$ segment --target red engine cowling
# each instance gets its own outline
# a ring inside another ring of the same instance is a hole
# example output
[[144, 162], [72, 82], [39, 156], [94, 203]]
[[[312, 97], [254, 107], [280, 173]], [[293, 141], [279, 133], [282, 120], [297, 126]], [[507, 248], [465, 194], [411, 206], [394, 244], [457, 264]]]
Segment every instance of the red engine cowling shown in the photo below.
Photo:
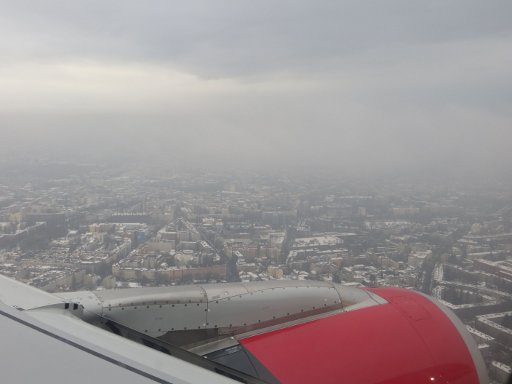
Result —
[[475, 384], [488, 382], [485, 366], [475, 343], [460, 320], [450, 311], [434, 300], [419, 293], [403, 289], [383, 288], [370, 290], [385, 299], [388, 303], [336, 314], [305, 323], [245, 338], [239, 342], [282, 383], [354, 383], [363, 384], [412, 383]]

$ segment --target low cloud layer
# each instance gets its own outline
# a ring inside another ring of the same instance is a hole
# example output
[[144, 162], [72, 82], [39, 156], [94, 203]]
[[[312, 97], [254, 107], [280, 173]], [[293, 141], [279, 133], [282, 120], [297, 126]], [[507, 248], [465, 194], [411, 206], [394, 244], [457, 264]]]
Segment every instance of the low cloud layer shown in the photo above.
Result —
[[40, 157], [97, 161], [141, 161], [192, 165], [247, 166], [321, 166], [367, 172], [472, 170], [495, 172], [512, 169], [512, 105], [512, 25], [509, 20], [512, 4], [508, 0], [485, 3], [478, 1], [380, 2], [376, 1], [180, 2], [93, 1], [81, 3], [62, 1], [0, 1], [0, 111], [1, 149], [12, 158]]

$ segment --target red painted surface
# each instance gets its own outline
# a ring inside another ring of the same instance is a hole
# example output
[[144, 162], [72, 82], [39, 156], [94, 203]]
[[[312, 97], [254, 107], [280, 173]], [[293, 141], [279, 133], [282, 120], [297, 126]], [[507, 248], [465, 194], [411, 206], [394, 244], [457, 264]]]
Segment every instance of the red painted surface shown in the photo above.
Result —
[[375, 293], [386, 299], [389, 303], [361, 309], [332, 316], [287, 328], [244, 339], [240, 342], [282, 383], [343, 383], [352, 384], [431, 383], [478, 384], [478, 378], [472, 358], [462, 338], [449, 318], [431, 301], [419, 294], [404, 289], [374, 289]]

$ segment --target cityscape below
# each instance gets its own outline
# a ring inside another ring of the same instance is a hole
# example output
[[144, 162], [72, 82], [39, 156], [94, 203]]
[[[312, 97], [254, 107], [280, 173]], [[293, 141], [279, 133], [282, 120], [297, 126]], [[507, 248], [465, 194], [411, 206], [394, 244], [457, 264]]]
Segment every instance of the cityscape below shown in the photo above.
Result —
[[155, 177], [136, 171], [116, 170], [90, 165], [66, 163], [41, 163], [33, 175], [5, 171], [0, 184], [0, 273], [49, 292], [105, 289], [281, 279], [330, 281], [357, 287], [403, 287], [420, 291], [436, 298], [459, 316], [475, 339], [485, 359], [491, 380], [496, 383], [505, 383], [511, 372], [512, 350], [512, 189], [503, 183], [488, 184], [377, 182], [362, 181], [322, 172], [308, 174], [187, 172]]

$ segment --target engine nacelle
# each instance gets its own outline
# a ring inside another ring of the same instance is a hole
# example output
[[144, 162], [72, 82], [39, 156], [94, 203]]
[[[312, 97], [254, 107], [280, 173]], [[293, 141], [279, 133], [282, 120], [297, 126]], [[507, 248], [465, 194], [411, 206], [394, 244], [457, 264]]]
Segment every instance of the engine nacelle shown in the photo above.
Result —
[[485, 365], [474, 341], [465, 327], [452, 312], [433, 299], [419, 293], [403, 289], [382, 288], [370, 290], [385, 299], [387, 303], [329, 316], [304, 324], [242, 339], [241, 344], [263, 364], [280, 382], [299, 383], [396, 383], [412, 383], [475, 384], [488, 382]]
[[147, 345], [155, 344], [155, 340], [172, 344], [269, 382], [292, 383], [412, 383], [475, 384], [488, 382], [485, 366], [476, 344], [465, 327], [451, 311], [432, 298], [410, 290], [393, 288], [363, 289], [325, 282], [303, 281], [267, 281], [265, 282], [221, 284], [83, 292], [58, 294], [84, 306], [84, 320], [99, 319], [117, 332], [131, 338], [130, 329], [141, 335], [135, 337]]

